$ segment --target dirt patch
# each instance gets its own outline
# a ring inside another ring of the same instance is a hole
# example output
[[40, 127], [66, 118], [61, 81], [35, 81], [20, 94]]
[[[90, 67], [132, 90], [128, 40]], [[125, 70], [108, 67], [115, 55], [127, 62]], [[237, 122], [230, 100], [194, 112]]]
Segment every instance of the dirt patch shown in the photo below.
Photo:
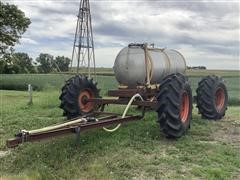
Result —
[[230, 143], [234, 145], [236, 145], [240, 147], [240, 121], [231, 121], [227, 119], [224, 119], [226, 120], [216, 122], [216, 124], [213, 129], [212, 136], [215, 142], [216, 141], [221, 142]]

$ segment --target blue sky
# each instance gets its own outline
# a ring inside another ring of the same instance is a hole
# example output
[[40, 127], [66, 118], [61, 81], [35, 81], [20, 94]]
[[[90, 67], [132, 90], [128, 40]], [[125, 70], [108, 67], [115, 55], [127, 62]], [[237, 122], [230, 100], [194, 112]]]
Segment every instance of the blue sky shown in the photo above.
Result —
[[[178, 50], [184, 55], [189, 66], [195, 66], [202, 65], [206, 66], [210, 69], [239, 69], [239, 1], [175, 1], [145, 0], [137, 1], [117, 0], [113, 1], [101, 0], [90, 0], [92, 15], [94, 38], [96, 50], [96, 62], [97, 66], [112, 67], [117, 53], [125, 46], [132, 42], [142, 42], [155, 43], [155, 46], [172, 48]], [[34, 58], [41, 52], [71, 57], [71, 55], [79, 1], [75, 0], [4, 0], [4, 2], [8, 2], [16, 5], [25, 12], [26, 16], [30, 18], [32, 22], [29, 28], [21, 40], [21, 44], [16, 46], [16, 50], [26, 52]]]

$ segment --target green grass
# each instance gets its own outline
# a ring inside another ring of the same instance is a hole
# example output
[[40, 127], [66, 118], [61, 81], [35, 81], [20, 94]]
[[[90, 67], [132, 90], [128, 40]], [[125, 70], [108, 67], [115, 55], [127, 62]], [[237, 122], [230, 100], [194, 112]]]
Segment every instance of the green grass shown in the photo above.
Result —
[[[9, 151], [5, 145], [5, 141], [21, 129], [33, 129], [42, 127], [63, 121], [61, 110], [57, 107], [59, 103], [58, 99], [59, 91], [50, 89], [39, 92], [34, 92], [33, 105], [27, 106], [27, 93], [22, 91], [0, 91], [0, 100], [1, 104], [0, 115], [0, 152], [8, 151], [8, 155], [0, 157], [0, 178], [7, 179], [115, 179], [218, 179], [239, 179], [240, 175], [239, 138], [240, 140], [240, 106], [235, 106], [229, 107], [227, 112], [225, 118], [220, 121], [210, 121], [201, 119], [197, 113], [197, 109], [194, 107], [193, 118], [191, 128], [187, 134], [178, 140], [170, 140], [163, 137], [156, 122], [156, 112], [147, 112], [145, 118], [141, 121], [124, 124], [119, 130], [114, 133], [107, 133], [100, 129], [86, 132], [81, 135], [80, 142], [76, 143], [76, 139], [74, 135], [56, 138], [45, 141], [32, 143], [27, 143]], [[125, 109], [121, 106], [113, 106], [108, 106], [108, 110], [121, 113]], [[133, 108], [129, 111], [133, 114], [140, 113]], [[111, 81], [104, 86], [114, 86]]]
[[[59, 103], [58, 98], [61, 88], [64, 83], [63, 78], [57, 74], [40, 74], [0, 75], [0, 89], [21, 90], [26, 90], [28, 84], [32, 84], [35, 90], [33, 100], [35, 105], [31, 106], [27, 106], [28, 96], [25, 91], [0, 91], [0, 177], [8, 179], [115, 179], [197, 179], [240, 179], [240, 159], [239, 155], [240, 137], [240, 93], [240, 77], [238, 71], [208, 71], [197, 70], [186, 72], [190, 80], [194, 96], [197, 84], [201, 77], [210, 74], [216, 74], [224, 77], [228, 89], [229, 97], [229, 104], [234, 106], [229, 107], [225, 118], [221, 121], [210, 121], [202, 120], [197, 113], [196, 107], [193, 113], [193, 119], [190, 130], [187, 135], [177, 140], [173, 140], [165, 139], [160, 132], [158, 124], [155, 122], [156, 116], [156, 112], [148, 112], [142, 121], [125, 124], [116, 132], [112, 134], [107, 133], [101, 130], [92, 130], [81, 135], [81, 139], [77, 146], [75, 136], [71, 135], [37, 143], [27, 143], [9, 151], [5, 146], [5, 141], [21, 129], [32, 129], [39, 128], [63, 121], [61, 110], [58, 107]], [[104, 97], [109, 89], [116, 89], [118, 85], [114, 76], [97, 76], [98, 88], [101, 88], [101, 95]], [[107, 110], [121, 113], [123, 110], [123, 106], [109, 106]], [[111, 69], [98, 69], [99, 74], [111, 75]], [[1, 153], [9, 152], [8, 155], [1, 157]], [[131, 113], [138, 113], [135, 109], [131, 109]], [[69, 75], [64, 75], [67, 79], [71, 77], [70, 73]]]
[[187, 70], [186, 72], [187, 76], [193, 77], [200, 76], [212, 75], [213, 74], [224, 77], [240, 77], [240, 71], [234, 70]]
[[[60, 90], [64, 83], [64, 79], [60, 75], [56, 74], [16, 74], [10, 75], [6, 74], [2, 74], [0, 80], [0, 89], [11, 90], [27, 90], [27, 84], [32, 84], [34, 90], [55, 89]], [[227, 86], [229, 95], [229, 105], [240, 105], [240, 77], [237, 71], [214, 71], [204, 70], [206, 71], [200, 70], [190, 70], [186, 72], [191, 82], [193, 93], [195, 96], [195, 91], [198, 83], [202, 77], [210, 74], [214, 74], [218, 75], [223, 76]], [[101, 95], [105, 95], [109, 89], [116, 89], [118, 85], [114, 76], [102, 76], [98, 75], [97, 78], [98, 86], [101, 90]], [[68, 79], [72, 76], [70, 75], [65, 75], [65, 78]], [[104, 69], [100, 69], [100, 73], [104, 71]], [[106, 70], [110, 71], [109, 69]]]
[[[240, 71], [234, 70], [206, 70], [188, 69], [186, 72], [187, 76], [192, 76], [197, 77], [195, 76], [200, 76], [208, 74], [213, 74], [224, 77], [233, 77], [240, 76]], [[110, 75], [114, 76], [114, 73], [112, 68], [96, 68], [96, 73], [99, 75], [105, 75], [110, 76]], [[71, 74], [76, 72], [76, 68], [72, 68], [68, 73]], [[87, 73], [86, 67], [85, 69], [80, 69], [80, 72], [84, 74], [88, 74]], [[91, 67], [91, 72], [93, 72], [93, 70]]]
[[[61, 87], [64, 85], [65, 81], [62, 76], [61, 76], [57, 74], [3, 74], [1, 75], [0, 84], [0, 89], [7, 90], [27, 90], [27, 85], [30, 84], [33, 86], [33, 89], [39, 91], [49, 89], [61, 90]], [[113, 88], [117, 89], [117, 83], [114, 77], [112, 76], [97, 76], [98, 88], [102, 89], [101, 90], [102, 95], [106, 94], [109, 89]], [[65, 79], [69, 79], [72, 75], [64, 75]]]

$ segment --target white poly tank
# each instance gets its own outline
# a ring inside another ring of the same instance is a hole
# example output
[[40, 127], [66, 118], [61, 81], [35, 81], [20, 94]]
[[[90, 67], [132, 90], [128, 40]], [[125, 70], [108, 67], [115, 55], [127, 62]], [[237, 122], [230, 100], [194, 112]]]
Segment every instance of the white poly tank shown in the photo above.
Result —
[[[126, 47], [122, 49], [116, 57], [113, 69], [114, 69], [115, 76], [119, 84], [129, 86], [145, 85], [147, 76], [146, 70], [145, 59], [145, 53], [144, 48], [137, 46], [130, 47]], [[184, 58], [182, 54], [175, 50], [170, 49], [166, 49], [148, 48], [148, 55], [150, 56], [151, 62], [150, 68], [151, 72], [150, 84], [157, 84], [161, 83], [162, 79], [168, 75], [174, 73], [185, 73], [186, 69], [186, 63]]]

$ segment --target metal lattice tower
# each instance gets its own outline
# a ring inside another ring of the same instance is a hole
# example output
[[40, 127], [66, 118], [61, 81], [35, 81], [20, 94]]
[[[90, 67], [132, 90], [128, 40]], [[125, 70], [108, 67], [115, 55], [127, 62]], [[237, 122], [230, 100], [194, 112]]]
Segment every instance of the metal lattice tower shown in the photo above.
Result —
[[79, 74], [79, 69], [82, 68], [86, 68], [86, 66], [88, 71], [88, 75], [90, 78], [92, 71], [91, 73], [91, 68], [93, 69], [94, 77], [96, 73], [95, 70], [95, 60], [94, 45], [92, 29], [91, 16], [90, 5], [89, 0], [80, 0], [79, 12], [78, 13], [78, 18], [76, 27], [75, 36], [72, 54], [71, 68], [73, 66], [73, 62], [77, 61], [77, 74]]

